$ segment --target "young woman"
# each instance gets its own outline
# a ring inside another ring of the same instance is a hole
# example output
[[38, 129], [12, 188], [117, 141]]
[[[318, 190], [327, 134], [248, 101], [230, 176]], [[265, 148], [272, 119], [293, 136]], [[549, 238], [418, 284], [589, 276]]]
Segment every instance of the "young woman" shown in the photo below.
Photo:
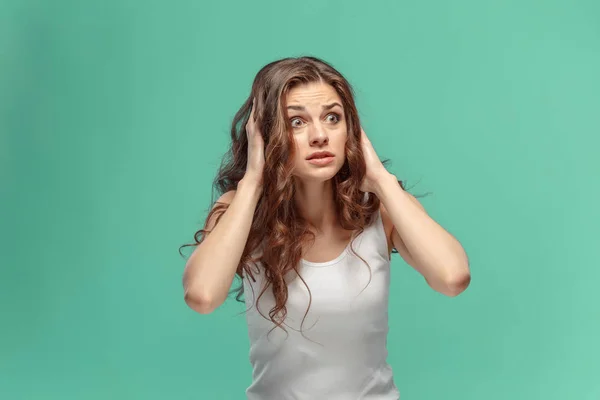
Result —
[[421, 274], [432, 289], [449, 296], [456, 296], [468, 286], [470, 279], [468, 260], [461, 244], [429, 216], [421, 205], [383, 165], [360, 125], [351, 87], [341, 74], [324, 61], [311, 57], [283, 59], [266, 65], [256, 75], [249, 98], [235, 116], [231, 131], [231, 149], [216, 179], [221, 196], [207, 217], [205, 227], [196, 233], [193, 253], [187, 261], [183, 281], [186, 303], [200, 314], [210, 313], [225, 301], [236, 273], [242, 280], [238, 298], [243, 293], [246, 302], [253, 380], [246, 392], [248, 399], [328, 399], [399, 399], [399, 394], [387, 361], [388, 303], [391, 253], [394, 248], [405, 261]]

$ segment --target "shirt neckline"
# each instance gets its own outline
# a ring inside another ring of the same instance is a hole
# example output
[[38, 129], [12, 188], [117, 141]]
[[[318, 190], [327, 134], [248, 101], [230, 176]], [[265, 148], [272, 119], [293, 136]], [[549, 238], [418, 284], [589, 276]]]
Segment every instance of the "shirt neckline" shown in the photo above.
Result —
[[312, 262], [301, 258], [301, 263], [306, 266], [313, 267], [324, 267], [333, 265], [338, 263], [344, 259], [348, 255], [351, 248], [352, 243], [366, 232], [367, 228], [366, 226], [363, 231], [358, 235], [355, 238], [351, 239], [342, 252], [335, 258], [329, 261], [321, 262]]

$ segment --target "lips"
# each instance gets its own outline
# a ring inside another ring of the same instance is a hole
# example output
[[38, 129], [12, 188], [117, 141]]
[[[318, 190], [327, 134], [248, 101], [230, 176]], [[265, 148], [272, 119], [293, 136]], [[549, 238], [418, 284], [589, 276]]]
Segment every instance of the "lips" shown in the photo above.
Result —
[[320, 151], [322, 152], [316, 152], [307, 157], [307, 160], [318, 159], [323, 158], [332, 157], [335, 155], [330, 152], [324, 151]]

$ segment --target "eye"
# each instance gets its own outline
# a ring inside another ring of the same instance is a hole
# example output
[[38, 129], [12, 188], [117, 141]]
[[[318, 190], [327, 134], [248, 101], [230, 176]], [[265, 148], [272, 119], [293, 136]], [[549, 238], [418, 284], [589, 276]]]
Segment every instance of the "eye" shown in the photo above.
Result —
[[[333, 122], [334, 124], [340, 121], [340, 116], [336, 113], [329, 113], [326, 118], [328, 121], [329, 122]], [[332, 117], [333, 117], [333, 119], [329, 118]]]
[[302, 126], [301, 124], [303, 121], [299, 118], [295, 117], [297, 118], [292, 118], [290, 121], [292, 127], [294, 128], [298, 128]]

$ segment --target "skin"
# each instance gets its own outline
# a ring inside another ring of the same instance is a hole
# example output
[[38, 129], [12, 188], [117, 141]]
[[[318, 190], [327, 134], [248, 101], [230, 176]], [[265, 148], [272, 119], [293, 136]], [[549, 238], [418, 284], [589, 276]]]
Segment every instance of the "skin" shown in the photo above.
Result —
[[[329, 260], [339, 255], [348, 242], [352, 232], [343, 231], [336, 219], [331, 180], [342, 167], [345, 160], [345, 145], [348, 135], [343, 110], [340, 105], [324, 111], [323, 106], [337, 102], [341, 104], [341, 100], [333, 88], [323, 82], [294, 87], [288, 94], [287, 105], [293, 107], [286, 111], [293, 127], [293, 135], [296, 148], [293, 176], [296, 187], [295, 202], [302, 216], [314, 230], [316, 239], [313, 246], [305, 250], [304, 259], [317, 262]], [[431, 218], [416, 198], [401, 188], [395, 176], [389, 173], [382, 164], [365, 132], [361, 129], [361, 145], [366, 165], [366, 174], [360, 190], [375, 194], [381, 201], [381, 214], [390, 252], [395, 247], [404, 260], [422, 275], [431, 288], [447, 296], [455, 296], [464, 291], [470, 282], [469, 261], [459, 241]], [[194, 251], [186, 264], [183, 280], [185, 301], [194, 310], [203, 314], [211, 313], [225, 301], [247, 240], [254, 212], [262, 191], [262, 173], [264, 166], [264, 142], [254, 123], [254, 106], [246, 128], [249, 143], [246, 173], [237, 190], [224, 193], [217, 202], [230, 204], [217, 225], [215, 218], [207, 222], [207, 229], [211, 232]], [[315, 151], [329, 151], [335, 155], [334, 161], [326, 166], [311, 165], [305, 158]]]
[[[343, 248], [351, 233], [341, 229], [336, 219], [331, 180], [345, 163], [345, 146], [348, 136], [341, 99], [334, 88], [322, 82], [317, 82], [294, 87], [288, 94], [287, 100], [288, 108], [287, 113], [292, 126], [296, 150], [293, 174], [297, 190], [295, 200], [299, 212], [314, 229], [318, 239], [305, 256], [318, 261], [328, 260], [336, 256]], [[395, 247], [405, 261], [419, 272], [433, 289], [448, 296], [455, 296], [464, 291], [470, 282], [469, 262], [463, 247], [454, 237], [429, 216], [418, 200], [400, 187], [395, 176], [389, 173], [382, 164], [364, 130], [361, 127], [361, 145], [367, 169], [361, 190], [373, 193], [381, 200], [381, 213], [390, 253]], [[335, 155], [334, 162], [324, 166], [316, 166], [309, 163], [305, 158], [315, 151], [329, 151]], [[334, 103], [341, 104], [329, 108]]]
[[[295, 87], [288, 93], [287, 102], [288, 107], [287, 111], [292, 127], [296, 150], [293, 175], [296, 188], [295, 203], [302, 217], [314, 228], [317, 233], [329, 233], [335, 231], [337, 227], [333, 197], [332, 179], [342, 167], [345, 161], [345, 146], [348, 136], [341, 99], [335, 90], [329, 85], [322, 83], [313, 83]], [[334, 154], [334, 162], [324, 166], [313, 165], [306, 160], [309, 155], [318, 151], [328, 151]], [[333, 103], [338, 103], [332, 108], [324, 109]]]

